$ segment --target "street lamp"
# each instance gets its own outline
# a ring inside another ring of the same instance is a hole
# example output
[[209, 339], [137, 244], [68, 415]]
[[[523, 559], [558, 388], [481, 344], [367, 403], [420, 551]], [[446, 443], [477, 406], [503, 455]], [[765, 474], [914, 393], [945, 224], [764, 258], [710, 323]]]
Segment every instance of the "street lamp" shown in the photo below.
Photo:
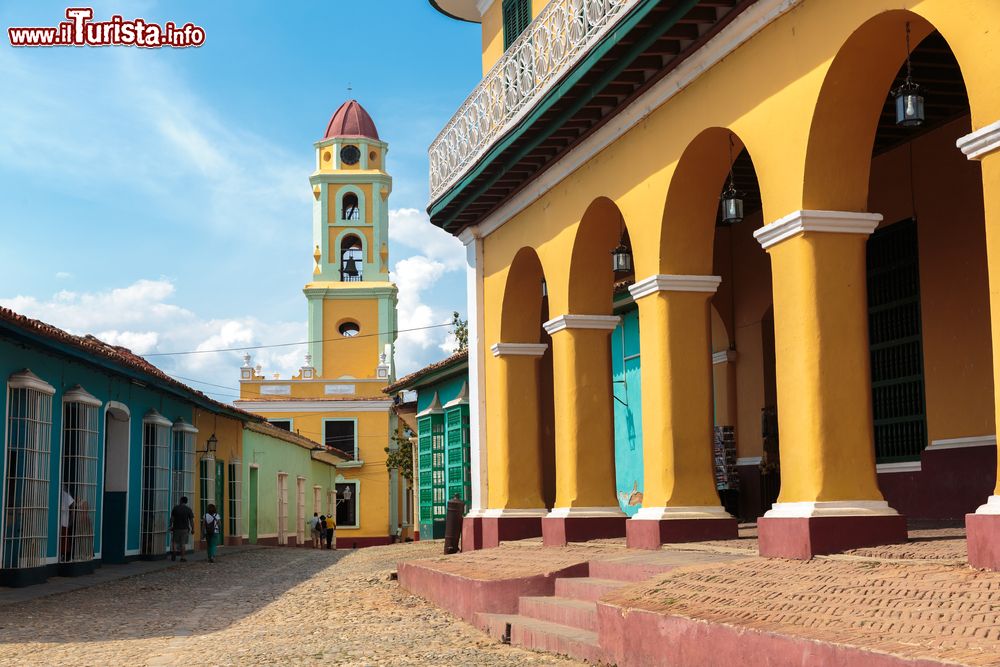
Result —
[[217, 450], [218, 440], [214, 432], [209, 438], [206, 443], [206, 450], [201, 450], [196, 453], [209, 454], [215, 454]]

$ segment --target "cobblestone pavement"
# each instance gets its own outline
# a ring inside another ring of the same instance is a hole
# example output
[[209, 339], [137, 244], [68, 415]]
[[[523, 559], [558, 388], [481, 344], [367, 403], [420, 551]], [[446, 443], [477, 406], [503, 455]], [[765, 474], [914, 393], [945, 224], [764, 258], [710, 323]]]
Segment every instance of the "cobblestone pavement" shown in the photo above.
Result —
[[820, 559], [809, 561], [749, 558], [730, 563], [679, 569], [606, 595], [605, 600], [619, 605], [830, 642], [843, 643], [911, 658], [938, 659], [966, 665], [1000, 665], [1000, 574], [973, 570], [964, 566], [923, 561], [910, 564], [872, 560]]
[[313, 665], [569, 665], [580, 664], [560, 657], [534, 653], [501, 644], [419, 598], [408, 594], [387, 578], [397, 561], [440, 555], [441, 543], [421, 543], [334, 552], [306, 549], [260, 549], [220, 557], [215, 564], [193, 563], [68, 593], [0, 607], [0, 665], [248, 665], [271, 664]]

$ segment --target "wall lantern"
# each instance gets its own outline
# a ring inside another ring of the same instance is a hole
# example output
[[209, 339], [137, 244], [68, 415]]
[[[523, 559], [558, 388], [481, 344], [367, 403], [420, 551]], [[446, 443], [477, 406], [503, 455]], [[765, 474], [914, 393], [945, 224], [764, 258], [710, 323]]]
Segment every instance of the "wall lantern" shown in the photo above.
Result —
[[343, 501], [350, 502], [353, 496], [352, 491], [350, 486], [346, 486], [343, 491], [341, 498], [337, 500], [338, 504]]
[[729, 226], [737, 224], [743, 220], [744, 214], [744, 202], [739, 193], [735, 187], [735, 183], [733, 167], [734, 163], [733, 156], [733, 142], [732, 135], [729, 136], [729, 179], [727, 187], [723, 192], [720, 199], [721, 203], [721, 212], [722, 224]]
[[918, 127], [925, 121], [925, 111], [924, 98], [921, 93], [920, 87], [912, 79], [912, 66], [910, 52], [910, 23], [906, 22], [906, 63], [907, 73], [904, 81], [891, 92], [895, 99], [896, 115], [896, 124], [901, 127]]
[[217, 450], [218, 440], [214, 432], [208, 439], [206, 443], [206, 450], [200, 451], [196, 453], [209, 454], [215, 454]]

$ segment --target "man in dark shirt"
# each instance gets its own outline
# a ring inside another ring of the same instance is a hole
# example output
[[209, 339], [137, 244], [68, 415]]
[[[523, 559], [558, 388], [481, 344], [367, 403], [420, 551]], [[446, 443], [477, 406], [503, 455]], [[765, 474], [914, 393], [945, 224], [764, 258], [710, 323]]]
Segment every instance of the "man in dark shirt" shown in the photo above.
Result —
[[172, 532], [171, 561], [175, 560], [179, 556], [181, 562], [186, 562], [185, 553], [186, 546], [193, 531], [194, 514], [188, 505], [188, 498], [185, 496], [180, 498], [179, 503], [172, 509], [170, 517], [170, 527]]

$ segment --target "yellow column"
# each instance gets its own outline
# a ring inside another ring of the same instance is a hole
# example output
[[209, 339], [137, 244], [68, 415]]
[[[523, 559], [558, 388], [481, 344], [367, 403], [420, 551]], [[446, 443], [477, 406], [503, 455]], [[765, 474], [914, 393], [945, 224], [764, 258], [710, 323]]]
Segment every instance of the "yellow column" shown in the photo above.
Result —
[[[496, 438], [489, 440], [488, 467], [488, 507], [484, 516], [544, 516], [546, 512], [543, 501], [542, 490], [538, 363], [547, 348], [546, 344], [498, 343], [490, 348], [499, 361], [497, 383], [501, 399], [490, 418], [496, 420]], [[533, 510], [527, 513], [510, 510]]]
[[[981, 161], [984, 197], [985, 224], [990, 298], [994, 380], [995, 417], [1000, 421], [1000, 120], [958, 139], [957, 146], [969, 159]], [[998, 459], [998, 480], [993, 495], [972, 514], [966, 516], [969, 564], [975, 567], [1000, 571], [1000, 459]]]
[[713, 431], [713, 394], [710, 301], [721, 280], [718, 276], [654, 275], [633, 285], [630, 290], [638, 305], [640, 324], [644, 485], [643, 506], [628, 524], [628, 544], [633, 547], [658, 548], [661, 543], [706, 539], [737, 537], [737, 523], [721, 506], [715, 486], [712, 453]]
[[556, 492], [555, 507], [549, 517], [566, 518], [625, 517], [618, 506], [615, 485], [612, 379], [609, 335], [619, 322], [618, 316], [564, 315], [543, 324], [546, 330], [552, 337], [553, 357], [556, 469]]

